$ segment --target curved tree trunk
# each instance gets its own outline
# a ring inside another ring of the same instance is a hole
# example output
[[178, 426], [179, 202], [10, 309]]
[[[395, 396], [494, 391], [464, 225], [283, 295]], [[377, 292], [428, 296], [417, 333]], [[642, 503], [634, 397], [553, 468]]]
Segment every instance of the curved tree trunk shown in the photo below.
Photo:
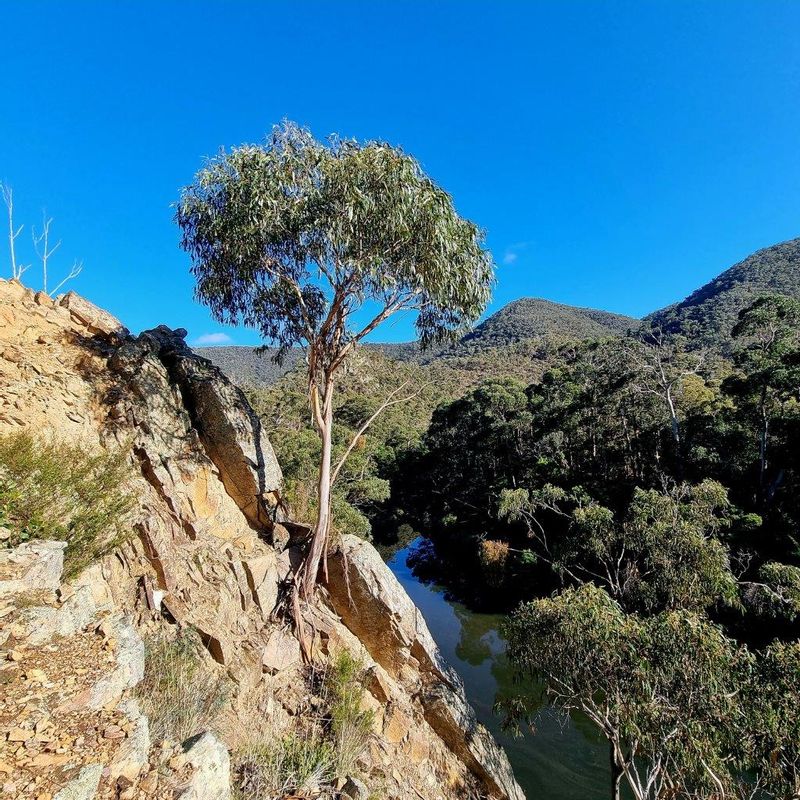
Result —
[[617, 760], [615, 753], [614, 745], [609, 742], [609, 747], [611, 774], [611, 800], [621, 800], [621, 783], [623, 776], [623, 771]]

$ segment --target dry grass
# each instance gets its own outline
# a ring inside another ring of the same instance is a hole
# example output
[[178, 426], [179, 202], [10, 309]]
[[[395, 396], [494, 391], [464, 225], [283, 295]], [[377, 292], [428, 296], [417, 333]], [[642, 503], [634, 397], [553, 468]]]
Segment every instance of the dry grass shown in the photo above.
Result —
[[289, 797], [304, 797], [310, 795], [321, 798], [333, 798], [339, 796], [333, 786], [337, 778], [352, 774], [356, 761], [366, 747], [373, 726], [373, 713], [362, 707], [363, 695], [363, 666], [346, 651], [336, 655], [324, 670], [310, 672], [307, 685], [307, 705], [295, 715], [293, 729], [279, 733], [268, 731], [246, 737], [236, 753], [236, 784], [237, 800], [282, 800]]
[[228, 697], [228, 687], [225, 680], [203, 662], [202, 647], [197, 636], [185, 630], [173, 639], [162, 633], [150, 638], [146, 643], [145, 678], [135, 689], [143, 710], [149, 718], [152, 741], [168, 740], [181, 742], [209, 728]]

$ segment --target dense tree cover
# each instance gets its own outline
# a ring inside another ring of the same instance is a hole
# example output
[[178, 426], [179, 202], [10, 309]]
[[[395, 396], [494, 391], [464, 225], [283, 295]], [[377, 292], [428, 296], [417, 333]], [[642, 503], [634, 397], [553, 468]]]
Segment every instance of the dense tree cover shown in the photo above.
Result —
[[[422, 565], [466, 599], [515, 610], [508, 627], [510, 655], [521, 671], [539, 677], [556, 706], [584, 711], [610, 741], [615, 797], [622, 781], [636, 798], [758, 796], [788, 798], [800, 793], [796, 711], [799, 706], [800, 568], [797, 443], [800, 436], [800, 302], [783, 296], [763, 296], [742, 311], [731, 330], [732, 358], [711, 357], [687, 340], [650, 326], [629, 337], [564, 346], [540, 381], [527, 386], [511, 379], [489, 381], [434, 411], [429, 429], [392, 480], [393, 502], [402, 503], [415, 527], [436, 542], [434, 556]], [[512, 716], [525, 716], [524, 704], [506, 701]]]
[[692, 347], [716, 347], [730, 354], [734, 346], [731, 333], [739, 312], [763, 294], [777, 294], [800, 299], [800, 238], [759, 250], [722, 273], [713, 280], [694, 292], [682, 302], [653, 313], [648, 319], [671, 334], [682, 334], [690, 338]]
[[460, 344], [464, 348], [476, 349], [510, 344], [527, 339], [557, 335], [563, 338], [577, 340], [607, 336], [615, 334], [623, 335], [629, 330], [637, 329], [641, 322], [633, 318], [600, 310], [575, 307], [537, 298], [521, 298], [508, 304], [488, 318], [463, 338]]

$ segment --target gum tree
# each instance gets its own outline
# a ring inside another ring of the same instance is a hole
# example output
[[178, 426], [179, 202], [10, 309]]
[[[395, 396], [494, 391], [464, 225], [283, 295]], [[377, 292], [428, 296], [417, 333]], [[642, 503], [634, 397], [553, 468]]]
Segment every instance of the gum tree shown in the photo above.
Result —
[[[532, 675], [542, 680], [551, 703], [566, 712], [580, 710], [609, 741], [612, 778], [610, 798], [620, 800], [623, 781], [636, 800], [661, 800], [665, 798], [722, 798], [735, 796], [745, 769], [752, 761], [752, 709], [743, 702], [753, 661], [749, 653], [724, 636], [720, 629], [693, 613], [682, 610], [666, 611], [650, 617], [628, 614], [603, 590], [589, 583], [558, 595], [521, 605], [506, 626], [511, 662], [522, 675]], [[765, 744], [787, 741], [786, 727], [781, 717], [764, 736]], [[778, 784], [795, 764], [793, 751], [775, 779]], [[517, 707], [507, 702], [513, 720], [526, 717], [525, 706]]]
[[[298, 345], [306, 349], [309, 405], [321, 441], [316, 524], [295, 585], [306, 599], [312, 595], [329, 538], [331, 489], [349, 453], [374, 417], [367, 420], [339, 462], [332, 464], [333, 401], [337, 373], [358, 343], [396, 312], [414, 311], [417, 332], [423, 347], [449, 338], [479, 316], [489, 299], [494, 267], [478, 227], [458, 215], [450, 196], [425, 175], [417, 162], [399, 149], [380, 142], [361, 143], [332, 137], [322, 143], [292, 122], [275, 128], [264, 144], [240, 146], [211, 160], [182, 192], [176, 217], [182, 232], [182, 246], [191, 256], [197, 297], [218, 321], [252, 327], [281, 352]], [[402, 400], [400, 387], [377, 411]]]

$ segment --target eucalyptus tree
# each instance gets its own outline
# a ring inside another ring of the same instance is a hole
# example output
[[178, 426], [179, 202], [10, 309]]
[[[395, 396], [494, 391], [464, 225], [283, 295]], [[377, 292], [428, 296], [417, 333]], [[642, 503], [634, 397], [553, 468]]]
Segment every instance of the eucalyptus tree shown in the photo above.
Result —
[[735, 606], [738, 601], [736, 580], [731, 570], [728, 550], [719, 537], [731, 524], [734, 511], [724, 488], [711, 479], [694, 486], [686, 484], [668, 485], [661, 490], [635, 489], [623, 516], [617, 520], [611, 510], [600, 505], [579, 488], [569, 491], [549, 484], [537, 490], [521, 488], [504, 490], [500, 496], [499, 517], [525, 523], [535, 547], [534, 555], [551, 566], [565, 581], [574, 583], [593, 582], [604, 588], [628, 610], [652, 614], [663, 609], [682, 609], [701, 612], [717, 604]]
[[253, 327], [282, 353], [293, 346], [304, 346], [307, 358], [308, 400], [321, 443], [317, 496], [317, 517], [308, 552], [295, 583], [306, 599], [312, 594], [327, 547], [330, 528], [331, 489], [347, 457], [374, 417], [389, 405], [403, 400], [400, 386], [358, 430], [336, 465], [332, 463], [333, 400], [337, 373], [358, 344], [394, 313], [414, 311], [416, 329], [423, 347], [448, 339], [479, 317], [489, 299], [494, 267], [478, 227], [457, 214], [451, 197], [424, 173], [416, 160], [399, 149], [377, 141], [363, 143], [332, 137], [322, 142], [291, 122], [274, 128], [264, 144], [239, 146], [210, 160], [181, 195], [176, 217], [182, 233], [182, 247], [191, 255], [197, 298], [208, 306], [216, 320]]
[[[623, 780], [636, 800], [660, 800], [664, 798], [721, 798], [735, 796], [743, 768], [753, 763], [752, 706], [745, 702], [753, 660], [750, 654], [701, 617], [686, 611], [665, 611], [649, 618], [627, 613], [603, 590], [589, 583], [558, 595], [521, 605], [506, 626], [509, 656], [518, 671], [541, 679], [551, 703], [566, 712], [581, 710], [609, 742], [612, 771], [611, 799], [619, 800]], [[777, 720], [765, 740], [784, 742], [787, 738], [783, 720]], [[507, 704], [513, 716], [525, 715], [525, 706], [511, 701]], [[784, 772], [789, 772], [794, 763], [794, 753]]]
[[784, 475], [782, 470], [768, 483], [771, 430], [775, 419], [788, 409], [795, 410], [800, 391], [800, 300], [780, 295], [767, 295], [759, 298], [741, 312], [732, 333], [739, 347], [734, 359], [742, 374], [726, 381], [726, 390], [739, 400], [740, 408], [754, 419], [758, 428], [759, 473], [757, 498], [761, 506], [768, 506]]

